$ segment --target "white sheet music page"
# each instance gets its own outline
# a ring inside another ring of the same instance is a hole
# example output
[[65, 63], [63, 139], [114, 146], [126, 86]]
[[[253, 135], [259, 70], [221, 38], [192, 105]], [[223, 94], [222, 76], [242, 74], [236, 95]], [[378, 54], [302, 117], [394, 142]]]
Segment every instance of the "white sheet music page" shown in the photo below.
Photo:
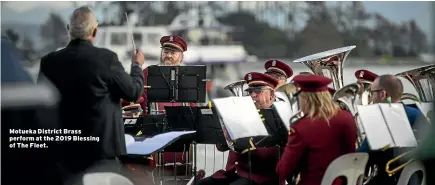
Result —
[[366, 140], [367, 138], [371, 150], [378, 150], [383, 148], [388, 145], [393, 146], [395, 145], [382, 113], [378, 104], [373, 104], [371, 105], [358, 105], [357, 108], [358, 114], [366, 135]]
[[[278, 101], [277, 101], [273, 103], [274, 107], [274, 108], [277, 112], [288, 131], [290, 130], [290, 119], [294, 114], [293, 112], [290, 104], [289, 101]], [[283, 95], [278, 95], [278, 93], [284, 93], [282, 92], [276, 92], [277, 97], [278, 96], [282, 96]], [[285, 92], [284, 95], [286, 98]], [[286, 99], [288, 100], [288, 98]]]
[[128, 146], [133, 143], [135, 142], [135, 140], [133, 136], [128, 134], [125, 134], [125, 138], [126, 146]]
[[251, 97], [247, 96], [245, 97], [229, 97], [225, 98], [213, 99], [213, 102], [219, 114], [222, 118], [222, 120], [229, 133], [230, 137], [233, 141], [237, 139], [242, 138], [257, 136], [268, 136], [268, 133]]
[[170, 132], [169, 132], [157, 135], [151, 138], [146, 138], [144, 141], [140, 142], [135, 142], [128, 145], [127, 146], [127, 154], [143, 155], [147, 155], [152, 154], [156, 152], [160, 149], [184, 135], [195, 133], [197, 131], [172, 131]]
[[417, 147], [417, 142], [404, 109], [403, 104], [399, 103], [394, 103], [392, 104], [379, 104], [380, 107], [390, 131], [396, 147]]

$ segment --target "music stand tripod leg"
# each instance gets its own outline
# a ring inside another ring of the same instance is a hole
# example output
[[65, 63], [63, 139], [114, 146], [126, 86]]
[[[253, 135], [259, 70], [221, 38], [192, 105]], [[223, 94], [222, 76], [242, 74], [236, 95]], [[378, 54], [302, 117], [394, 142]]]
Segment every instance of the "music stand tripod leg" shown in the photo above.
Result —
[[248, 161], [249, 175], [248, 177], [249, 181], [249, 185], [252, 185], [252, 181], [251, 177], [252, 175], [252, 171], [251, 156], [251, 149], [249, 149], [248, 154]]
[[[281, 155], [280, 157], [281, 154], [281, 149], [279, 145], [277, 145], [278, 155], [278, 163], [280, 160]], [[280, 185], [280, 180], [281, 182], [280, 176], [278, 176], [278, 185]]]
[[194, 185], [196, 185], [198, 180], [196, 179], [197, 175], [197, 145], [196, 141], [193, 141], [194, 149]]
[[177, 184], [177, 173], [176, 158], [176, 152], [173, 152], [173, 158], [174, 162], [173, 167], [174, 165], [174, 181], [175, 185]]

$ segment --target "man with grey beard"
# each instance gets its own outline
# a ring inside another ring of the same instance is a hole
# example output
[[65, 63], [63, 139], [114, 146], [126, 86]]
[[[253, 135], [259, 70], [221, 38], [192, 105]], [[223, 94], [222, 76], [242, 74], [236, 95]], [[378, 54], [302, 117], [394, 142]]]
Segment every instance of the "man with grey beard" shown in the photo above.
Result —
[[[159, 62], [158, 66], [178, 66], [182, 65], [183, 60], [184, 56], [184, 52], [187, 51], [187, 43], [182, 37], [174, 35], [164, 36], [160, 39], [161, 49], [160, 64]], [[145, 116], [148, 112], [152, 113], [152, 114], [157, 113], [161, 113], [164, 109], [165, 106], [177, 106], [190, 105], [187, 103], [152, 103], [150, 108], [149, 106], [148, 108], [147, 89], [144, 89], [142, 96], [141, 101], [135, 103], [141, 104], [142, 109]], [[146, 86], [148, 74], [148, 68], [143, 69], [144, 77], [144, 82]], [[122, 101], [124, 107], [130, 103], [126, 101]], [[148, 111], [148, 109], [152, 109], [150, 110]]]
[[[184, 56], [184, 52], [187, 51], [187, 43], [182, 37], [174, 35], [164, 36], [160, 39], [161, 49], [160, 64], [159, 62], [158, 66], [178, 66], [182, 65], [183, 60]], [[194, 107], [198, 105], [195, 103], [183, 103], [175, 102], [177, 103], [168, 102], [150, 103], [151, 107], [148, 107], [147, 90], [148, 89], [144, 89], [142, 96], [136, 103], [141, 105], [143, 111], [143, 115], [149, 114], [165, 114], [165, 110], [164, 107], [181, 106], [189, 106]], [[174, 153], [176, 158], [174, 162], [186, 163], [186, 157], [183, 152], [168, 152], [164, 152], [162, 158], [164, 159], [163, 164], [172, 161], [174, 158]], [[149, 167], [153, 170], [156, 164], [153, 157], [149, 157]], [[143, 70], [144, 78], [144, 84], [147, 85], [148, 68]], [[180, 173], [183, 173], [186, 168], [181, 166], [175, 170]], [[127, 105], [130, 103], [124, 100], [122, 105]]]

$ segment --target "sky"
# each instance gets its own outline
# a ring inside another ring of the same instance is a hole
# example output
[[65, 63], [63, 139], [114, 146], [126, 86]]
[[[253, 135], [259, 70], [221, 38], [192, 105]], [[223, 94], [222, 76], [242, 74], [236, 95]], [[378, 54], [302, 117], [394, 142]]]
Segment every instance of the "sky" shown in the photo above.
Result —
[[[48, 12], [53, 11], [60, 14], [66, 21], [73, 9], [75, 5], [81, 5], [93, 2], [81, 1], [77, 2], [59, 1], [30, 1], [26, 2], [22, 1], [17, 1], [13, 2], [6, 2], [7, 11], [2, 6], [1, 20], [8, 22], [31, 23], [42, 23], [48, 16]], [[435, 17], [435, 13], [432, 13], [430, 9], [430, 2], [417, 1], [413, 2], [412, 1], [406, 2], [402, 1], [398, 2], [387, 1], [383, 2], [369, 1], [363, 1], [367, 11], [374, 13], [376, 12], [381, 14], [391, 21], [398, 22], [407, 21], [414, 18], [423, 31], [429, 36], [430, 40], [434, 40], [431, 28], [431, 24], [434, 24], [435, 19], [430, 17]], [[102, 12], [97, 12], [97, 17], [102, 16]], [[12, 16], [18, 13], [23, 16]], [[27, 12], [30, 16], [25, 16]], [[39, 13], [35, 14], [36, 9]]]

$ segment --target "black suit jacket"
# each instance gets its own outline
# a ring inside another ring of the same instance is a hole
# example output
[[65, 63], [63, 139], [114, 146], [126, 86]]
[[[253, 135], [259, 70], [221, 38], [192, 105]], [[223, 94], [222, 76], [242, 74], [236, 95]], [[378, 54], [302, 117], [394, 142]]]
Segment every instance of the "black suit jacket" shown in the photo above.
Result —
[[99, 141], [70, 141], [62, 143], [63, 149], [60, 155], [64, 155], [66, 159], [73, 162], [78, 161], [91, 163], [97, 160], [112, 158], [126, 154], [126, 149], [124, 131], [124, 126], [122, 120], [122, 113], [120, 99], [131, 101], [135, 101], [140, 98], [143, 90], [144, 82], [143, 72], [139, 66], [132, 66], [130, 75], [125, 72], [123, 67], [118, 59], [117, 54], [107, 49], [94, 47], [90, 41], [77, 39], [72, 41], [63, 49], [48, 54], [41, 59], [40, 73], [38, 79], [38, 83], [43, 76], [51, 81], [59, 90], [61, 97], [59, 109], [60, 122], [63, 129], [77, 130], [81, 130], [81, 134], [63, 134], [65, 135], [87, 137], [99, 137]]

